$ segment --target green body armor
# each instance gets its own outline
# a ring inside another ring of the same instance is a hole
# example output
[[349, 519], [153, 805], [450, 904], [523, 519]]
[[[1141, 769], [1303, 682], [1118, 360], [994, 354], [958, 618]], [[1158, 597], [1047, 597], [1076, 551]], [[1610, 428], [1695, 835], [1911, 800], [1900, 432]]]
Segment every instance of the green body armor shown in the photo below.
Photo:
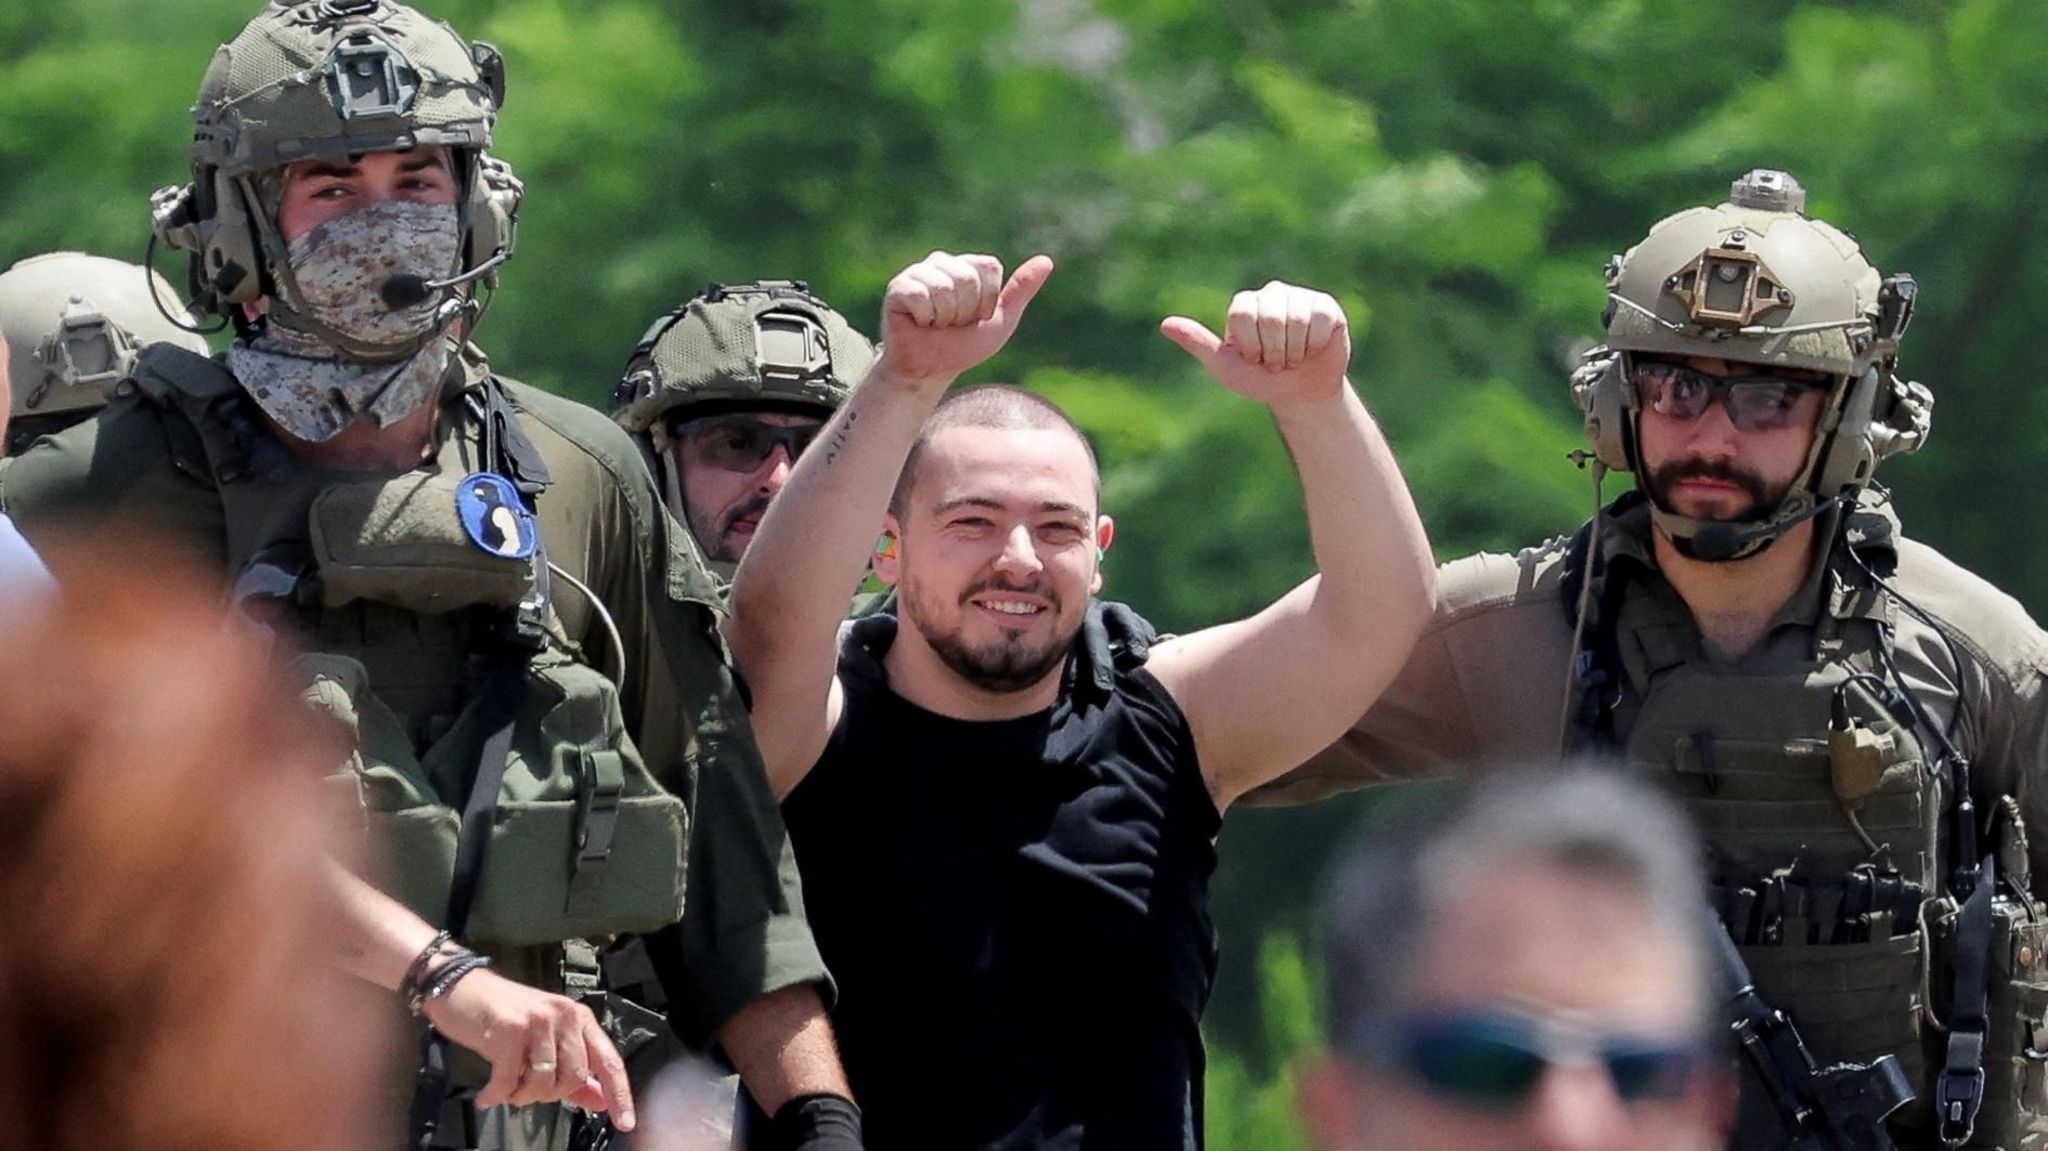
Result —
[[494, 554], [471, 541], [457, 513], [457, 483], [472, 471], [505, 471], [533, 499], [547, 478], [518, 475], [521, 452], [500, 450], [492, 460], [470, 429], [489, 422], [520, 436], [504, 399], [495, 380], [461, 398], [483, 415], [445, 438], [434, 462], [396, 477], [320, 472], [297, 466], [259, 421], [231, 375], [208, 359], [154, 356], [135, 384], [162, 408], [185, 457], [199, 457], [223, 504], [229, 570], [238, 574], [236, 596], [260, 619], [276, 618], [298, 634], [307, 701], [348, 733], [353, 750], [335, 782], [352, 795], [372, 879], [436, 926], [447, 915], [462, 813], [488, 734], [492, 661], [519, 660], [524, 678], [487, 849], [463, 937], [485, 950], [559, 944], [567, 939], [660, 929], [678, 921], [683, 909], [687, 827], [686, 805], [652, 777], [624, 728], [617, 688], [563, 633], [548, 601], [544, 550], [525, 560]]
[[[1617, 619], [1591, 625], [1593, 663], [1619, 667], [1581, 732], [1663, 786], [1683, 803], [1708, 844], [1709, 898], [1733, 936], [1764, 1000], [1790, 1016], [1814, 1057], [1823, 1064], [1895, 1056], [1919, 1096], [1890, 1120], [1901, 1147], [1939, 1147], [1932, 1104], [1936, 1076], [1945, 1061], [1958, 906], [1946, 886], [1952, 796], [1944, 773], [1891, 696], [1882, 656], [1895, 603], [1842, 577], [1822, 611], [1805, 661], [1771, 660], [1763, 672], [1723, 664], [1705, 655], [1696, 625], [1676, 595], [1593, 595]], [[2012, 1149], [2040, 1145], [2033, 1116], [2048, 1113], [2039, 1049], [2048, 981], [2042, 965], [2048, 925], [2026, 894], [2025, 853], [2017, 819], [1993, 821], [2000, 862], [2020, 869], [1993, 907], [1984, 1102], [1967, 1147]], [[1765, 1101], [1746, 1090], [1733, 1146], [1770, 1146], [1747, 1133], [1770, 1130]]]

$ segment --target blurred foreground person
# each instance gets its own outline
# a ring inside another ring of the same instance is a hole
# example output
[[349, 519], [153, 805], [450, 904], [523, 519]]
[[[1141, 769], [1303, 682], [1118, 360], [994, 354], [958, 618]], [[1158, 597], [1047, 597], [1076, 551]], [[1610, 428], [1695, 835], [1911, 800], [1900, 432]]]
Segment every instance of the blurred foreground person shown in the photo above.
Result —
[[16, 455], [34, 440], [88, 419], [108, 402], [110, 388], [129, 375], [142, 348], [157, 342], [170, 343], [202, 356], [209, 352], [205, 338], [190, 329], [196, 325], [163, 277], [138, 265], [79, 252], [63, 251], [25, 258], [0, 275], [0, 329], [10, 348], [8, 367], [13, 381], [12, 422], [0, 442], [0, 456]]
[[1319, 1146], [1329, 1151], [1680, 1151], [1718, 1146], [1733, 1096], [1724, 1059], [1714, 1048], [1719, 1008], [1695, 869], [1698, 843], [1674, 808], [1619, 778], [1573, 770], [1562, 775], [1505, 777], [1463, 792], [1397, 800], [1338, 873], [1323, 924], [1332, 1053], [1305, 1080], [1302, 1099]]
[[295, 700], [270, 679], [260, 650], [242, 630], [222, 627], [217, 602], [161, 566], [145, 582], [102, 574], [126, 568], [121, 557], [78, 563], [67, 593], [33, 618], [0, 619], [0, 1148], [46, 1151], [253, 1151], [283, 1147], [352, 1151], [381, 1144], [362, 1121], [390, 1035], [380, 1000], [332, 970], [325, 895], [337, 834], [318, 784], [336, 752], [315, 742]]

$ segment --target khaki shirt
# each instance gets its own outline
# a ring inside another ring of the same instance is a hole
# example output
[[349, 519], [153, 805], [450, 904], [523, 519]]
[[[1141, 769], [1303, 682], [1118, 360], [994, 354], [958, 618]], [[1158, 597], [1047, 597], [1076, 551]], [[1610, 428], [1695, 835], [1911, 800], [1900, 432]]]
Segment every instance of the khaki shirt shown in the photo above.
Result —
[[[615, 621], [624, 650], [616, 650], [592, 602], [565, 579], [553, 581], [553, 604], [565, 630], [593, 666], [611, 675], [624, 668], [624, 723], [650, 769], [691, 805], [685, 920], [659, 950], [671, 958], [672, 1023], [688, 1041], [701, 1046], [740, 1008], [774, 989], [827, 979], [806, 921], [792, 853], [715, 627], [720, 593], [686, 531], [673, 530], [637, 451], [627, 434], [596, 410], [508, 381], [505, 388], [523, 430], [543, 457], [552, 481], [535, 506], [548, 559], [596, 593]], [[137, 395], [126, 395], [99, 418], [37, 443], [0, 474], [0, 500], [33, 543], [66, 533], [111, 532], [135, 541], [138, 562], [147, 562], [147, 548], [168, 544], [225, 563], [224, 508], [185, 419]], [[440, 459], [481, 460], [481, 426], [466, 402], [489, 368], [473, 348], [444, 394], [436, 433]], [[508, 974], [542, 986], [559, 986], [556, 964], [539, 954], [504, 958]], [[690, 764], [697, 770], [694, 795], [687, 785]]]
[[[1573, 641], [1562, 578], [1568, 540], [1558, 539], [1513, 556], [1483, 553], [1444, 564], [1438, 577], [1438, 613], [1394, 684], [1341, 741], [1250, 798], [1263, 805], [1306, 802], [1371, 783], [1467, 773], [1490, 767], [1556, 759], [1566, 746], [1565, 716]], [[1894, 631], [1895, 657], [1909, 685], [1971, 763], [1980, 813], [2001, 794], [2017, 797], [2029, 829], [2036, 891], [2048, 886], [2048, 685], [2048, 638], [2015, 600], [1923, 545], [1901, 538], [1887, 494], [1865, 492], [1859, 523], [1874, 517], [1889, 533], [1897, 561], [1890, 584], [1935, 621], [1951, 642], [1909, 609], [1890, 601], [1882, 609]], [[1620, 629], [1645, 620], [1684, 619], [1677, 641], [1690, 645], [1691, 659], [1714, 660], [1674, 590], [1657, 572], [1646, 505], [1624, 500], [1604, 512], [1601, 549], [1610, 565], [1641, 564], [1619, 611]], [[1763, 638], [1731, 666], [1747, 671], [1765, 671], [1811, 658], [1816, 623], [1866, 581], [1840, 554], [1815, 565], [1805, 585], [1770, 624]], [[1818, 538], [1836, 539], [1831, 518], [1820, 523]]]

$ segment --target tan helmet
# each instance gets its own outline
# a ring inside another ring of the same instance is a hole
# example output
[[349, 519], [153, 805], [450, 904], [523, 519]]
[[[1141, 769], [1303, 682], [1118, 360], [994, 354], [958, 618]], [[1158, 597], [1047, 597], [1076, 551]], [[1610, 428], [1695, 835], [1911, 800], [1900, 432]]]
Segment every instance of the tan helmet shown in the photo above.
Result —
[[393, 360], [416, 353], [435, 333], [392, 347], [362, 344], [312, 319], [294, 282], [276, 220], [275, 186], [265, 189], [257, 177], [299, 161], [439, 145], [449, 149], [462, 189], [463, 265], [481, 278], [511, 256], [522, 188], [507, 166], [488, 155], [495, 119], [506, 95], [503, 59], [490, 44], [466, 42], [454, 29], [393, 0], [271, 0], [234, 40], [218, 49], [193, 108], [192, 183], [163, 189], [152, 198], [157, 239], [191, 253], [190, 284], [196, 311], [227, 316], [259, 297], [270, 297], [273, 314], [352, 355]]
[[1711, 526], [1723, 539], [1702, 558], [1731, 559], [1755, 553], [1822, 502], [1852, 494], [1868, 482], [1879, 460], [1919, 449], [1930, 430], [1932, 395], [1923, 385], [1901, 381], [1895, 373], [1898, 350], [1918, 293], [1910, 275], [1881, 276], [1846, 232], [1805, 216], [1805, 191], [1788, 173], [1758, 168], [1734, 182], [1727, 203], [1689, 209], [1660, 220], [1640, 243], [1607, 264], [1606, 341], [1573, 376], [1573, 391], [1596, 455], [1609, 469], [1637, 471], [1636, 422], [1640, 413], [1627, 362], [1633, 354], [1689, 355], [1824, 372], [1835, 377], [1806, 468], [1780, 505], [1745, 523], [1713, 525], [1653, 508], [1660, 525], [1683, 545]]
[[138, 265], [78, 252], [57, 252], [26, 258], [0, 274], [0, 331], [7, 341], [12, 389], [11, 415], [17, 420], [71, 414], [81, 418], [107, 403], [109, 388], [128, 375], [142, 346], [167, 341], [204, 356], [208, 351], [207, 341], [191, 330], [181, 302], [163, 278]]

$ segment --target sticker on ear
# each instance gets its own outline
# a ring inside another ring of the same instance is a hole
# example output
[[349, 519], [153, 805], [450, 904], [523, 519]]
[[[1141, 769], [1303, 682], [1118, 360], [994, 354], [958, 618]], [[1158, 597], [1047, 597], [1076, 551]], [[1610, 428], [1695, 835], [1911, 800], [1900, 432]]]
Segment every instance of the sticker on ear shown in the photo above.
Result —
[[874, 551], [877, 557], [892, 560], [897, 558], [898, 546], [896, 536], [892, 533], [885, 532], [877, 540]]

